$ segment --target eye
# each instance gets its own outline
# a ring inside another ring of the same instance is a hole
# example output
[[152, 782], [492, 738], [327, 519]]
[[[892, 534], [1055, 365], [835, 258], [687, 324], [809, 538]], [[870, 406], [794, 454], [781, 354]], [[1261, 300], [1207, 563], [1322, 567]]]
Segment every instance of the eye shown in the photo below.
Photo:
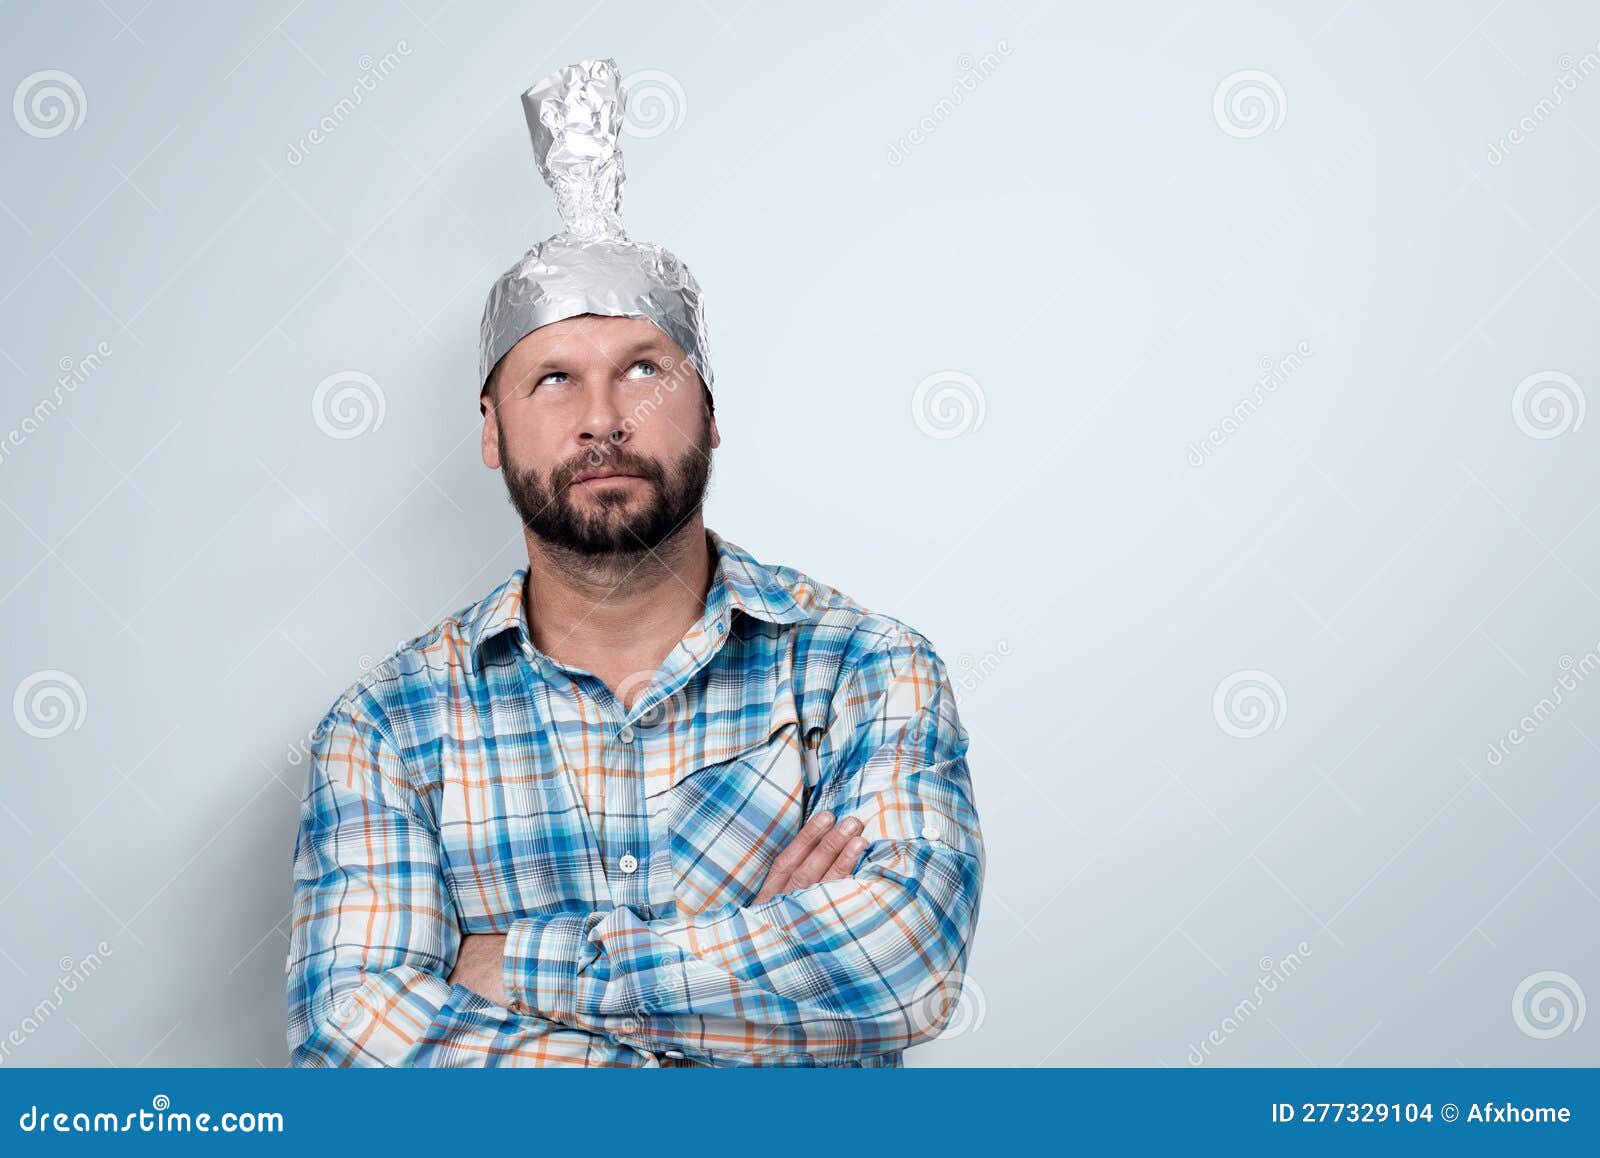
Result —
[[643, 367], [647, 372], [641, 376], [646, 377], [655, 376], [657, 369], [656, 365], [652, 362], [642, 359], [635, 362], [630, 369], [630, 376], [632, 376], [631, 372]]
[[550, 379], [555, 378], [559, 378], [564, 380], [567, 376], [565, 372], [557, 372], [546, 374], [536, 382], [536, 385], [543, 385]]

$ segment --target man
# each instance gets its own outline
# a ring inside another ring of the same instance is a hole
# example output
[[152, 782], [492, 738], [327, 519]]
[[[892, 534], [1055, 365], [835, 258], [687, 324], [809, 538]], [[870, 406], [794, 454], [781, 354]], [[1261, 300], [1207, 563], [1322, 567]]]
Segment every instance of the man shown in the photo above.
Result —
[[621, 234], [615, 64], [589, 60], [559, 72], [524, 95], [538, 155], [568, 226], [501, 277], [487, 304], [480, 355], [483, 463], [501, 472], [524, 529], [528, 563], [486, 596], [402, 647], [337, 699], [317, 729], [295, 851], [288, 1040], [296, 1066], [717, 1065], [901, 1066], [903, 1049], [937, 1035], [951, 1015], [977, 919], [985, 858], [951, 685], [927, 638], [789, 567], [767, 567], [702, 523], [711, 452], [719, 445], [699, 289], [676, 258]]

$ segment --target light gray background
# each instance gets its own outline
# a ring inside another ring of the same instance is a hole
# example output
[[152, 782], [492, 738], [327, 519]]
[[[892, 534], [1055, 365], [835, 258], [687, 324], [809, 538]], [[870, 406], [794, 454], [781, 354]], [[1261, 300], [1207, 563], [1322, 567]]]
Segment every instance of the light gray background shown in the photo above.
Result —
[[[1593, 1064], [1600, 1025], [1579, 1023], [1580, 1003], [1600, 996], [1600, 681], [1586, 674], [1600, 640], [1600, 421], [1577, 410], [1600, 385], [1600, 16], [1585, 4], [1049, 5], [380, 3], [229, 5], [13, 2], [0, 11], [0, 96], [47, 69], [71, 74], [82, 122], [63, 130], [25, 109], [0, 119], [1, 689], [13, 705], [0, 736], [0, 1037], [20, 1032], [4, 1064], [284, 1064], [284, 938], [303, 739], [337, 693], [395, 645], [487, 591], [519, 563], [521, 542], [499, 478], [480, 465], [473, 371], [482, 298], [495, 275], [558, 223], [532, 162], [517, 94], [557, 66], [600, 55], [651, 78], [668, 116], [625, 141], [629, 229], [684, 256], [707, 291], [722, 435], [707, 523], [771, 563], [792, 564], [929, 634], [957, 677], [990, 866], [968, 997], [952, 1036], [907, 1055], [925, 1064], [1184, 1064], [1214, 1030], [1206, 1065]], [[319, 382], [354, 369], [377, 384], [356, 438], [313, 404]], [[288, 153], [388, 53], [397, 62], [297, 165]], [[1488, 750], [1556, 688], [1568, 663], [1575, 688], [1495, 765]], [[1239, 671], [1273, 678], [1259, 718], [1213, 697]], [[1257, 377], [1303, 345], [1310, 352], [1255, 403]], [[85, 379], [23, 431], [67, 364]], [[56, 985], [105, 942], [98, 969], [69, 995]], [[1299, 969], [1263, 996], [1260, 970], [1294, 954]], [[1218, 87], [1253, 89], [1267, 105], [1217, 106]], [[1514, 409], [1519, 382], [1559, 394]], [[1209, 454], [1190, 449], [1238, 412]]]

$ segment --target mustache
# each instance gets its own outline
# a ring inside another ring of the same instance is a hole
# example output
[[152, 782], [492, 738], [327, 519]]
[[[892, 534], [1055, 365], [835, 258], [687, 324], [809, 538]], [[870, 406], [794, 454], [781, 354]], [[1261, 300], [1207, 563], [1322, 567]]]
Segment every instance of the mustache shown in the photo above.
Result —
[[633, 474], [650, 481], [661, 482], [664, 474], [656, 462], [614, 452], [597, 455], [591, 451], [570, 462], [564, 464], [552, 473], [553, 489], [566, 489], [578, 475], [588, 471], [607, 469], [622, 473]]

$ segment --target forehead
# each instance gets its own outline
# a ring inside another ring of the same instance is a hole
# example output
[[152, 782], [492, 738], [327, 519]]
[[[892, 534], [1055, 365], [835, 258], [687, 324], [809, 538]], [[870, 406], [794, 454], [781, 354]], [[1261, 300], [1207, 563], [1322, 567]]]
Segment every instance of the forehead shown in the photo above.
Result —
[[653, 348], [663, 353], [681, 354], [675, 343], [654, 322], [644, 318], [585, 314], [544, 325], [524, 336], [510, 351], [508, 359], [523, 365], [532, 360], [554, 357], [571, 360], [606, 359], [613, 360], [625, 353], [646, 348]]

